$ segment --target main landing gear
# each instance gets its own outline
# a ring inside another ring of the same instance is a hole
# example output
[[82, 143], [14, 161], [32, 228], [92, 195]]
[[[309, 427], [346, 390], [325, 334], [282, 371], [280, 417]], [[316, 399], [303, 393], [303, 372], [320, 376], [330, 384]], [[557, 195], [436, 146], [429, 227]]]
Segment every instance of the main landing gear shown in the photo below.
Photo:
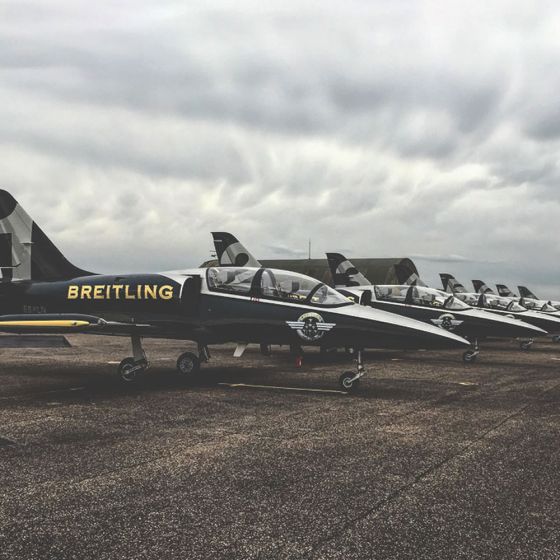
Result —
[[344, 372], [339, 378], [339, 384], [342, 390], [349, 392], [356, 392], [359, 387], [360, 378], [364, 376], [366, 372], [363, 362], [363, 350], [359, 349], [356, 353], [356, 373], [350, 371]]
[[128, 357], [122, 360], [118, 367], [118, 373], [122, 381], [126, 383], [131, 383], [136, 381], [145, 371], [149, 365], [145, 352], [142, 346], [142, 339], [138, 336], [132, 336], [131, 339], [133, 357]]
[[480, 352], [479, 349], [478, 339], [474, 339], [473, 345], [472, 349], [464, 352], [463, 355], [463, 361], [466, 363], [472, 363], [476, 361], [476, 359]]
[[[149, 366], [149, 363], [142, 345], [142, 339], [138, 336], [132, 336], [131, 339], [133, 356], [123, 359], [118, 368], [118, 373], [121, 380], [126, 383], [133, 383], [139, 379]], [[177, 371], [184, 376], [190, 377], [195, 375], [199, 372], [201, 364], [209, 361], [210, 357], [210, 353], [208, 347], [204, 344], [198, 344], [198, 355], [191, 352], [186, 352], [180, 355], [177, 361]]]
[[177, 369], [180, 374], [184, 376], [191, 377], [197, 374], [200, 370], [201, 363], [205, 363], [209, 361], [210, 357], [210, 353], [208, 347], [203, 344], [198, 344], [198, 356], [191, 352], [186, 352], [180, 355], [177, 361]]

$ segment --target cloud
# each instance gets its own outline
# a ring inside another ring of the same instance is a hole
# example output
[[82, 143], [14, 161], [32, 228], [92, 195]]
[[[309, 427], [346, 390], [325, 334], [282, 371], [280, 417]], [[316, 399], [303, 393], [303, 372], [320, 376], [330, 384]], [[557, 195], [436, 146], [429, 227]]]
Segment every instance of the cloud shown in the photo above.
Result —
[[560, 85], [556, 39], [560, 8], [549, 2], [473, 2], [335, 1], [232, 2], [225, 0], [182, 2], [56, 0], [50, 3], [28, 0], [4, 3], [0, 19], [0, 150], [3, 188], [10, 189], [68, 256], [84, 267], [103, 271], [165, 269], [196, 265], [210, 256], [211, 229], [231, 230], [259, 257], [306, 255], [308, 239], [313, 239], [313, 255], [340, 249], [357, 256], [417, 256], [421, 274], [435, 281], [443, 263], [459, 273], [512, 283], [532, 282], [547, 295], [560, 297], [560, 252], [555, 233], [560, 201], [559, 181], [560, 117], [555, 93]]

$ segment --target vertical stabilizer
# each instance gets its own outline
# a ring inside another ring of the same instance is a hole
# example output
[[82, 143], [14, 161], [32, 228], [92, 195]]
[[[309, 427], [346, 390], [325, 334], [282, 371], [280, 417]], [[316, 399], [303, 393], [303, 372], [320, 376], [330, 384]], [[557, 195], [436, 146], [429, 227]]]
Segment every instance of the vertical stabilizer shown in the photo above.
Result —
[[497, 284], [496, 287], [498, 291], [498, 294], [503, 297], [518, 297], [505, 285], [501, 284]]
[[254, 267], [261, 268], [260, 262], [239, 242], [235, 236], [227, 232], [212, 232], [216, 253], [220, 266], [239, 266]]
[[468, 293], [464, 286], [455, 279], [455, 277], [450, 274], [446, 273], [439, 273], [442, 282], [443, 290], [446, 292], [454, 294], [457, 293]]
[[368, 286], [372, 284], [364, 275], [360, 273], [348, 259], [341, 254], [337, 253], [326, 253], [332, 277], [333, 277], [334, 286], [343, 286], [347, 287], [356, 286]]
[[475, 292], [481, 294], [494, 294], [495, 292], [482, 281], [480, 280], [472, 280], [473, 287]]
[[28, 280], [41, 281], [50, 281], [65, 280], [93, 274], [76, 267], [68, 261], [8, 191], [0, 190], [0, 266], [3, 282]]

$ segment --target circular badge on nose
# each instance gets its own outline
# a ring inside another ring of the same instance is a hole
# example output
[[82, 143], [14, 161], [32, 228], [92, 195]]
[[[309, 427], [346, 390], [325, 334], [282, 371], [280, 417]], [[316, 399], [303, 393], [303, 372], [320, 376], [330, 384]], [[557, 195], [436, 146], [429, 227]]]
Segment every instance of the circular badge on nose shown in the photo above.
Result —
[[436, 325], [446, 330], [452, 331], [464, 321], [456, 320], [455, 316], [449, 313], [440, 315], [439, 319], [432, 319], [431, 321]]
[[322, 316], [314, 312], [309, 312], [300, 316], [297, 321], [287, 321], [287, 324], [298, 333], [299, 337], [306, 341], [313, 342], [320, 339], [336, 325], [335, 323], [330, 323], [324, 322]]

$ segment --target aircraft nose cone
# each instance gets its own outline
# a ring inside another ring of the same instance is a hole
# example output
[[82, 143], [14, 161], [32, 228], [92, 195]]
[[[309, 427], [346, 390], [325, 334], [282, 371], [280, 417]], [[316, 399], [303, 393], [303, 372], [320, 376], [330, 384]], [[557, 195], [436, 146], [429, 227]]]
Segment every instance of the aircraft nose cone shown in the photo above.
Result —
[[364, 306], [356, 305], [341, 309], [339, 312], [363, 321], [367, 327], [368, 337], [372, 341], [365, 346], [374, 347], [421, 348], [430, 349], [455, 349], [469, 347], [470, 343], [463, 338], [442, 328], [396, 314]]

